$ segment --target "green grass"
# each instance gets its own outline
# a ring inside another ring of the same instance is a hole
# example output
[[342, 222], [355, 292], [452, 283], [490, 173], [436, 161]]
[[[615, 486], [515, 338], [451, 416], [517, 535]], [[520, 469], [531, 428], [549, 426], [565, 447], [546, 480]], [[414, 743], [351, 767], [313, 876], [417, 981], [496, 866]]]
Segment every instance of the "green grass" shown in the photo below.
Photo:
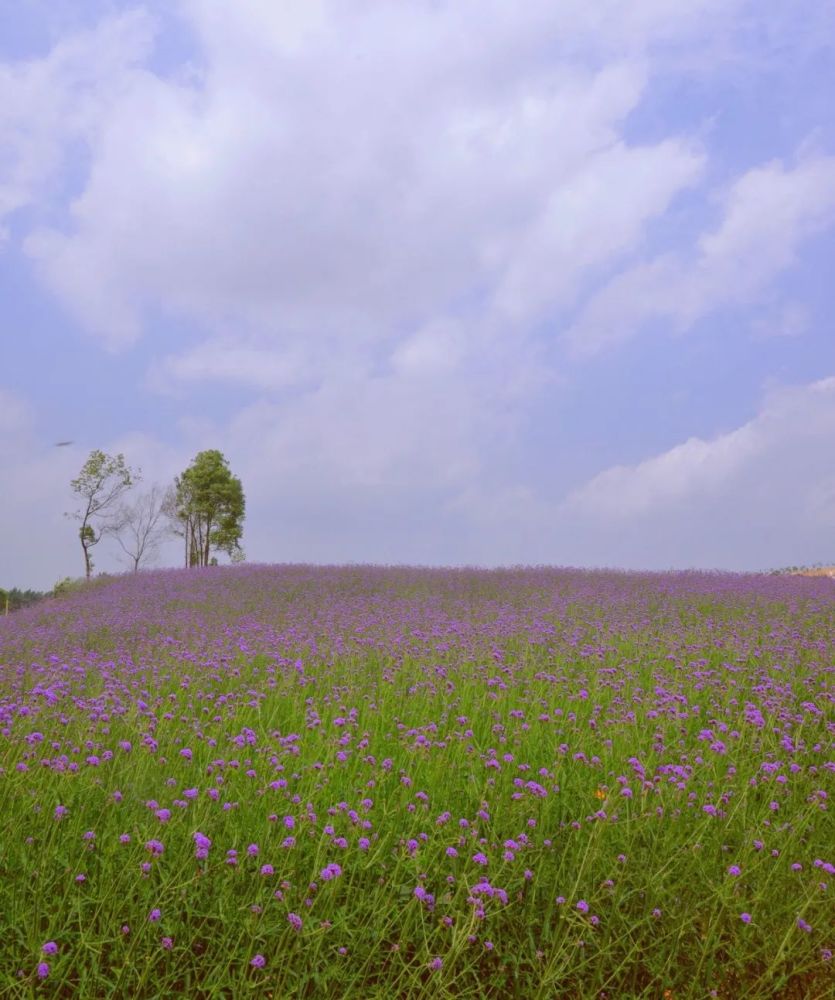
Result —
[[[292, 598], [262, 600], [245, 579], [236, 595], [189, 602], [186, 581], [159, 629], [84, 618], [45, 639], [23, 629], [6, 638], [3, 741], [0, 745], [0, 997], [394, 997], [825, 998], [835, 995], [826, 950], [832, 947], [832, 880], [819, 865], [832, 862], [835, 831], [824, 790], [832, 791], [831, 724], [826, 721], [830, 610], [705, 595], [674, 598], [650, 590], [654, 611], [647, 615], [645, 586], [620, 607], [578, 599], [559, 615], [507, 584], [470, 599], [469, 611], [447, 596], [439, 611], [396, 602], [369, 582], [356, 635], [331, 622], [311, 641], [329, 607], [314, 587], [297, 586]], [[67, 686], [52, 705], [31, 694], [34, 684], [58, 679]], [[59, 944], [44, 980], [35, 971], [46, 940]], [[505, 622], [494, 603], [508, 590], [517, 603]], [[212, 839], [208, 859], [195, 859], [195, 831]], [[473, 895], [483, 876], [506, 898]], [[325, 882], [319, 873], [332, 861], [343, 867], [341, 876]], [[144, 845], [154, 838], [165, 843], [163, 856], [153, 859]], [[725, 743], [721, 750], [699, 736], [708, 727]], [[431, 909], [414, 895], [419, 885], [435, 897]], [[238, 747], [232, 741], [247, 728], [256, 742]], [[147, 801], [172, 811], [162, 824]], [[762, 713], [763, 726], [750, 723], [750, 705]], [[289, 912], [303, 917], [300, 932], [287, 921]], [[240, 852], [237, 866], [225, 863], [228, 849]], [[523, 787], [533, 779], [545, 795]]]

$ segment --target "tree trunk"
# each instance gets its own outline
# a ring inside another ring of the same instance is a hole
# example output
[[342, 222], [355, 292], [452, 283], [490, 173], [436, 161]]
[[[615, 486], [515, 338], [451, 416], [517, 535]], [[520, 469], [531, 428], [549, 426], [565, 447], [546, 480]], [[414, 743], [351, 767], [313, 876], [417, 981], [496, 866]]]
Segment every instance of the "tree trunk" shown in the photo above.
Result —
[[209, 563], [210, 541], [211, 523], [211, 519], [207, 519], [205, 529], [205, 533], [203, 555], [203, 565], [208, 567]]
[[85, 578], [89, 580], [91, 576], [92, 569], [91, 558], [89, 552], [89, 544], [86, 539], [86, 523], [83, 523], [79, 533], [80, 539], [80, 543], [82, 547], [85, 565]]

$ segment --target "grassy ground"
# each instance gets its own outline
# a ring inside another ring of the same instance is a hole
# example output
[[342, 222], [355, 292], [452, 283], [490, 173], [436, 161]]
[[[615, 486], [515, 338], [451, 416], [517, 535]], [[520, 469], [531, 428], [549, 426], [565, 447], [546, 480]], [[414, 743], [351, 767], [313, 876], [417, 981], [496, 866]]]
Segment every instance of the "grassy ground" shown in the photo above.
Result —
[[393, 997], [826, 998], [833, 993], [832, 676], [835, 598], [830, 580], [691, 574], [657, 576], [539, 570], [496, 572], [252, 567], [140, 575], [21, 611], [0, 624], [0, 997]]

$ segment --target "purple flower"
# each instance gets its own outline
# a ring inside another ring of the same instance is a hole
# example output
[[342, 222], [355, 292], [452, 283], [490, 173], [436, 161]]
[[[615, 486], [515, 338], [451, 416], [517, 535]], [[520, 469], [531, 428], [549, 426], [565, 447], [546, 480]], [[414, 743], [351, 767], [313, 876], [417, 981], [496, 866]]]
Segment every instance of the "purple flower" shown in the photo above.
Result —
[[161, 918], [161, 910], [158, 908], [153, 908], [149, 914], [148, 920], [151, 922], [158, 922]]
[[581, 899], [576, 905], [577, 910], [582, 913], [587, 913], [589, 909], [589, 905], [586, 901]]
[[812, 933], [812, 927], [801, 917], [797, 918], [796, 926], [802, 931], [806, 933]]
[[741, 870], [739, 866], [735, 865], [731, 865], [727, 870], [728, 875], [735, 877], [741, 875]]
[[193, 838], [195, 845], [195, 858], [198, 860], [205, 860], [208, 856], [209, 849], [212, 845], [211, 839], [198, 831], [193, 834]]
[[342, 869], [340, 865], [336, 863], [331, 863], [321, 870], [320, 875], [324, 881], [328, 881], [334, 879], [342, 874]]
[[742, 912], [740, 915], [740, 919], [743, 923], [748, 924], [751, 922], [752, 918], [749, 912]]
[[54, 812], [54, 819], [59, 820], [67, 814], [68, 810], [66, 806], [60, 805], [56, 805]]
[[488, 859], [486, 855], [482, 852], [478, 852], [474, 854], [472, 860], [477, 864], [481, 866], [486, 866], [488, 863]]
[[263, 876], [272, 876], [274, 873], [274, 867], [270, 864], [265, 864], [261, 866], [260, 873]]
[[255, 857], [259, 855], [260, 850], [258, 845], [252, 842], [247, 848], [247, 855], [251, 857]]
[[49, 974], [50, 968], [49, 964], [45, 962], [40, 962], [37, 967], [37, 974], [38, 978], [43, 979], [47, 978]]
[[151, 839], [145, 843], [145, 849], [154, 856], [160, 856], [164, 851], [164, 845], [159, 840]]
[[260, 954], [255, 954], [250, 962], [251, 966], [259, 969], [264, 967], [266, 963], [264, 956]]
[[161, 944], [164, 949], [169, 950], [173, 949], [173, 940], [170, 936], [165, 936], [161, 938]]
[[302, 918], [298, 915], [292, 912], [287, 915], [288, 921], [295, 931], [301, 931], [303, 924]]
[[55, 955], [58, 951], [58, 947], [56, 942], [52, 941], [48, 941], [43, 944], [42, 948], [42, 952], [46, 955]]
[[428, 966], [431, 971], [438, 971], [443, 967], [443, 962], [441, 958], [436, 956], [428, 964]]

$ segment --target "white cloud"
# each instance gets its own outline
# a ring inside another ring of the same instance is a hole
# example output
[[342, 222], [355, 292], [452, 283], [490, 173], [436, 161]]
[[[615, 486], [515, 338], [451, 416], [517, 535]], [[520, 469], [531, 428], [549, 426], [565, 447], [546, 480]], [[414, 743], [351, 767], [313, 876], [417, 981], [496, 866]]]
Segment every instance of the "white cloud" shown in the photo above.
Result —
[[771, 281], [794, 262], [802, 242], [835, 223], [835, 156], [814, 155], [791, 167], [775, 161], [744, 173], [731, 187], [725, 199], [723, 217], [718, 227], [700, 237], [692, 257], [670, 253], [635, 265], [618, 274], [591, 297], [567, 335], [568, 344], [579, 354], [590, 354], [636, 335], [647, 322], [664, 321], [675, 331], [683, 331], [714, 310], [727, 305], [756, 303]]
[[[163, 479], [182, 469], [200, 447], [221, 447], [243, 479], [251, 505], [245, 544], [257, 557], [437, 561], [593, 561], [610, 557], [638, 566], [675, 553], [685, 565], [713, 558], [705, 526], [655, 545], [652, 533], [700, 500], [715, 519], [748, 480], [765, 495], [775, 461], [809, 463], [811, 431], [792, 417], [784, 445], [770, 418], [774, 400], [749, 424], [714, 441], [695, 438], [640, 465], [608, 470], [563, 504], [535, 488], [542, 444], [522, 455], [517, 439], [543, 385], [557, 385], [566, 362], [549, 333], [584, 296], [591, 296], [572, 335], [575, 348], [594, 349], [657, 318], [680, 330], [719, 306], [757, 302], [763, 290], [831, 216], [833, 160], [807, 152], [793, 167], [774, 162], [743, 174], [727, 190], [718, 224], [689, 252], [654, 253], [654, 224], [710, 175], [709, 145], [669, 128], [650, 139], [628, 141], [628, 119], [681, 59], [696, 72], [714, 72], [717, 52], [733, 59], [739, 11], [755, 10], [744, 0], [658, 0], [507, 4], [503, 0], [394, 4], [254, 0], [243, 5], [181, 0], [183, 23], [200, 43], [180, 72], [164, 78], [151, 70], [151, 18], [137, 12], [60, 43], [47, 57], [0, 72], [13, 112], [0, 110], [0, 141], [12, 141], [12, 169], [0, 168], [0, 205], [22, 217], [23, 246], [49, 288], [85, 329], [116, 350], [154, 330], [156, 355], [147, 384], [202, 402], [171, 432], [181, 443], [170, 449], [142, 434], [111, 442]], [[75, 453], [74, 468], [20, 474], [36, 498], [62, 490], [84, 456]], [[830, 482], [806, 466], [810, 523], [822, 524]], [[206, 387], [247, 403], [224, 423], [194, 390]], [[797, 331], [804, 317], [787, 305], [774, 329]], [[812, 390], [798, 390], [789, 411], [815, 413]], [[772, 514], [797, 510], [778, 482]], [[74, 157], [76, 190], [68, 194], [61, 166]]]
[[102, 20], [97, 26], [58, 41], [45, 58], [16, 62], [0, 62], [0, 147], [3, 153], [0, 170], [0, 219], [37, 201], [49, 200], [53, 187], [73, 142], [92, 143], [101, 122], [119, 102], [137, 67], [151, 52], [152, 23], [140, 10]]
[[455, 321], [442, 319], [429, 324], [401, 343], [394, 352], [391, 359], [395, 371], [405, 374], [420, 374], [428, 376], [447, 374], [455, 370], [464, 357], [469, 347], [466, 333]]
[[835, 438], [835, 376], [804, 386], [774, 390], [766, 398], [758, 414], [743, 426], [709, 440], [694, 438], [635, 465], [608, 468], [572, 493], [555, 512], [554, 519], [581, 540], [586, 554], [596, 549], [613, 563], [662, 567], [678, 565], [763, 568], [835, 559], [835, 453], [830, 445]]
[[149, 386], [162, 392], [176, 392], [194, 383], [207, 382], [221, 382], [241, 385], [262, 390], [273, 390], [292, 386], [312, 376], [315, 369], [308, 354], [292, 343], [284, 350], [277, 346], [216, 339], [207, 341], [182, 353], [166, 355], [153, 366], [148, 378]]
[[[670, 135], [653, 145], [629, 146], [620, 135], [624, 119], [642, 99], [652, 47], [685, 38], [700, 44], [709, 36], [699, 18], [722, 7], [714, 0], [687, 0], [671, 19], [656, 0], [633, 4], [531, 3], [522, 15], [502, 4], [374, 5], [252, 3], [230, 7], [190, 0], [181, 9], [202, 44], [202, 67], [189, 81], [125, 72], [119, 59], [100, 80], [101, 110], [87, 134], [90, 173], [65, 225], [41, 226], [24, 244], [49, 285], [83, 325], [112, 347], [138, 339], [149, 309], [196, 322], [229, 343], [233, 336], [311, 340], [396, 341], [427, 324], [452, 318], [462, 302], [478, 302], [494, 321], [532, 326], [554, 305], [565, 305], [597, 270], [639, 246], [647, 224], [699, 177], [704, 157], [690, 141]], [[172, 359], [169, 368], [193, 380], [196, 366]], [[66, 89], [65, 74], [54, 85]]]
[[766, 444], [754, 425], [750, 424], [709, 441], [694, 437], [662, 454], [644, 461], [635, 466], [618, 466], [602, 472], [570, 497], [567, 506], [572, 509], [626, 521], [678, 502], [720, 495], [748, 461], [760, 454]]

